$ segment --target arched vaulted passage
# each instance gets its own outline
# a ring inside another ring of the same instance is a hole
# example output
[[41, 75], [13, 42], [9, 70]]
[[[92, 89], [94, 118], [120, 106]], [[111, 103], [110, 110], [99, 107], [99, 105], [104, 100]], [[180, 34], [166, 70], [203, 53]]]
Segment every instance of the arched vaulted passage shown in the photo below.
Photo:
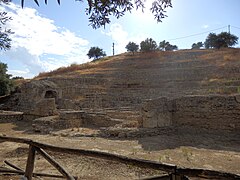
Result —
[[57, 92], [53, 90], [47, 90], [45, 93], [44, 99], [45, 98], [53, 98], [57, 99]]

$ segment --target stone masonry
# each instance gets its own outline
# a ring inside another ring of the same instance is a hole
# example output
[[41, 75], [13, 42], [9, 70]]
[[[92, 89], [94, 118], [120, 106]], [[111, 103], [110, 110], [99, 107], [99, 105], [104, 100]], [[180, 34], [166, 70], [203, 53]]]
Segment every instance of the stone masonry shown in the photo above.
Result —
[[141, 126], [145, 128], [151, 128], [169, 126], [185, 126], [199, 128], [213, 129], [236, 130], [240, 131], [240, 95], [225, 96], [221, 95], [214, 95], [210, 96], [186, 96], [174, 99], [162, 98], [151, 100], [145, 103], [142, 109], [142, 115]]

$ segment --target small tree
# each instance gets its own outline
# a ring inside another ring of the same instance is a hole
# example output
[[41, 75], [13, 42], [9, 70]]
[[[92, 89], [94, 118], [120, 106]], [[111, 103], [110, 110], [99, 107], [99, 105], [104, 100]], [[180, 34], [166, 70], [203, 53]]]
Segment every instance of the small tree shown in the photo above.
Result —
[[169, 42], [168, 42], [164, 40], [160, 42], [159, 45], [159, 49], [163, 51], [165, 51], [167, 46], [169, 45]]
[[0, 96], [2, 96], [11, 93], [9, 92], [13, 90], [13, 84], [10, 78], [12, 76], [8, 74], [7, 73], [7, 64], [3, 63], [0, 62]]
[[168, 41], [163, 40], [165, 41], [160, 42], [159, 45], [159, 49], [163, 51], [171, 51], [176, 50], [179, 48], [175, 45], [171, 45]]
[[201, 42], [196, 42], [198, 43], [193, 43], [192, 45], [192, 49], [201, 49], [199, 48], [203, 47], [203, 43]]
[[206, 49], [212, 48], [216, 47], [217, 38], [218, 38], [216, 34], [214, 33], [210, 33], [207, 37], [204, 43]]
[[144, 52], [151, 51], [157, 50], [157, 46], [156, 41], [155, 42], [152, 38], [148, 38], [144, 41], [143, 41], [140, 43], [141, 51], [146, 51]]
[[125, 48], [126, 48], [128, 52], [132, 52], [134, 54], [135, 51], [136, 53], [139, 49], [139, 45], [137, 45], [137, 44], [133, 42], [129, 42], [126, 46]]
[[223, 32], [217, 35], [214, 33], [210, 33], [207, 37], [204, 44], [206, 49], [212, 48], [216, 48], [219, 49], [223, 47], [231, 47], [237, 44], [238, 40], [238, 37], [232, 34], [225, 32]]
[[169, 44], [166, 48], [165, 50], [167, 51], [171, 51], [178, 50], [178, 47], [175, 45], [173, 45]]
[[101, 57], [107, 56], [105, 55], [107, 54], [103, 51], [104, 50], [98, 47], [91, 47], [87, 55], [88, 55], [89, 59], [93, 58], [95, 59], [93, 60], [98, 59]]

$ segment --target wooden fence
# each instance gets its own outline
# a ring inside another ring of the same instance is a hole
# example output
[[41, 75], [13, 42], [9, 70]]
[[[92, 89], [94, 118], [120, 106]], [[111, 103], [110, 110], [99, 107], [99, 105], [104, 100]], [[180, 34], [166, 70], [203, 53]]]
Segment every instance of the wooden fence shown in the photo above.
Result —
[[[0, 169], [0, 172], [5, 173], [12, 173], [21, 174], [25, 176], [29, 180], [31, 180], [33, 176], [42, 176], [60, 178], [64, 178], [69, 180], [73, 180], [78, 178], [73, 176], [68, 172], [56, 161], [47, 153], [46, 154], [45, 150], [55, 152], [65, 153], [79, 155], [104, 159], [115, 161], [140, 167], [149, 168], [158, 170], [163, 171], [169, 174], [168, 176], [163, 176], [144, 178], [147, 179], [167, 179], [180, 180], [187, 179], [187, 177], [196, 177], [210, 179], [229, 179], [227, 180], [236, 179], [240, 179], [240, 175], [229, 173], [210, 170], [201, 169], [197, 169], [183, 168], [172, 165], [161, 163], [153, 161], [131, 158], [124, 156], [103, 152], [90, 150], [68, 148], [55, 146], [47, 144], [37, 142], [29, 139], [0, 136], [0, 143], [5, 141], [12, 142], [28, 144], [29, 145], [29, 149], [26, 167], [25, 171], [7, 161], [4, 162], [16, 170], [4, 169]], [[42, 156], [59, 171], [63, 176], [57, 175], [53, 175], [42, 173], [33, 173], [36, 150]]]

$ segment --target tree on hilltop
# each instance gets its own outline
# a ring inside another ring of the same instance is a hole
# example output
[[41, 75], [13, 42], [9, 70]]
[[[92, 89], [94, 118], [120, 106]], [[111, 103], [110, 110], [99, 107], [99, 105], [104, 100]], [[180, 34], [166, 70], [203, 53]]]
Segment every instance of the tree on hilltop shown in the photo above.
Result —
[[210, 33], [207, 37], [204, 43], [205, 48], [207, 49], [216, 47], [217, 39], [218, 38], [216, 34], [214, 33]]
[[135, 51], [136, 53], [139, 49], [139, 45], [137, 45], [137, 44], [133, 42], [129, 42], [126, 46], [125, 48], [126, 48], [128, 52], [132, 52], [134, 54]]
[[107, 56], [105, 55], [107, 54], [103, 51], [104, 50], [98, 47], [91, 47], [87, 55], [88, 55], [89, 59], [93, 58], [95, 59], [93, 60], [98, 59], [101, 57]]
[[140, 44], [141, 50], [142, 51], [144, 52], [157, 50], [157, 45], [156, 41], [155, 41], [151, 38], [147, 38], [146, 40], [141, 42]]
[[[85, 12], [88, 17], [89, 15], [89, 19], [90, 25], [94, 28], [98, 28], [110, 23], [110, 17], [111, 15], [117, 18], [124, 16], [126, 12], [131, 12], [134, 8], [137, 9], [141, 9], [143, 12], [145, 7], [144, 5], [146, 0], [123, 0], [119, 1], [119, 0], [115, 1], [105, 0], [87, 0], [87, 7], [85, 8]], [[173, 6], [172, 5], [171, 0], [154, 0], [150, 9], [154, 16], [157, 21], [157, 22], [161, 22], [163, 18], [167, 17], [166, 13], [166, 9]], [[21, 0], [21, 4], [23, 8], [24, 5], [24, 0]], [[34, 0], [35, 3], [39, 6], [38, 0]], [[82, 2], [85, 0], [74, 0], [77, 1]], [[45, 0], [45, 4], [47, 4], [48, 0]], [[57, 0], [58, 4], [60, 4], [60, 0]]]
[[178, 49], [177, 45], [173, 45], [169, 44], [165, 49], [167, 51], [171, 51], [178, 50]]
[[227, 47], [231, 47], [237, 44], [238, 42], [238, 37], [234, 35], [227, 32], [223, 32], [217, 35], [214, 33], [210, 33], [207, 37], [204, 43], [206, 49], [213, 48], [219, 49], [222, 48]]
[[170, 44], [170, 43], [164, 40], [160, 42], [159, 45], [159, 49], [163, 51], [165, 51], [167, 46]]
[[171, 51], [176, 50], [179, 48], [175, 45], [172, 45], [167, 41], [164, 40], [160, 42], [159, 45], [159, 49], [163, 51]]
[[192, 49], [201, 49], [199, 48], [203, 47], [203, 43], [201, 42], [196, 42], [198, 43], [193, 43], [192, 45]]

